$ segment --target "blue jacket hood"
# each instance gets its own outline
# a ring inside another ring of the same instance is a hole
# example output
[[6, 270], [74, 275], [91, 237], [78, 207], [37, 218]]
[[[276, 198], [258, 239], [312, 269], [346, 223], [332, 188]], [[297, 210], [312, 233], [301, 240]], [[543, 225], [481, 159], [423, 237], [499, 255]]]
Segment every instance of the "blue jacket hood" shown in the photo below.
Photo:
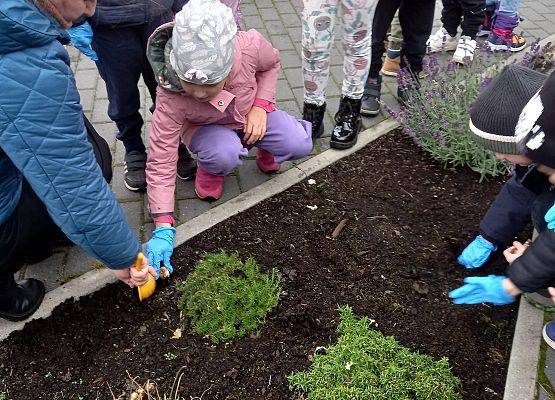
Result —
[[39, 47], [47, 44], [55, 40], [63, 39], [69, 39], [66, 31], [60, 27], [59, 23], [36, 5], [30, 0], [0, 0], [0, 38], [0, 54], [5, 54], [31, 47]]

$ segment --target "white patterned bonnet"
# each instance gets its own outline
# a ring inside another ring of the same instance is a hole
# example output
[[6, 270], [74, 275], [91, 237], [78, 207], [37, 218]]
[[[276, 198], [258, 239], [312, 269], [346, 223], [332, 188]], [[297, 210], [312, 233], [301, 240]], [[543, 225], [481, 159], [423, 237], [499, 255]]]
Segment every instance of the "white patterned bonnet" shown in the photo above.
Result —
[[180, 79], [187, 82], [200, 85], [217, 84], [227, 77], [233, 65], [235, 50], [235, 38], [237, 31], [237, 26], [231, 9], [217, 0], [190, 0], [176, 16], [172, 36], [172, 50], [170, 54], [170, 63]]

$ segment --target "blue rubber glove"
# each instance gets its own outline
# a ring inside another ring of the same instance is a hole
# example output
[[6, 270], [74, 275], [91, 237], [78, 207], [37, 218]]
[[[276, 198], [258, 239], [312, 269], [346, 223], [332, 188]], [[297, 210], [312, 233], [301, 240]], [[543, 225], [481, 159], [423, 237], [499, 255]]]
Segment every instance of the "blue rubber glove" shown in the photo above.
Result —
[[459, 288], [454, 290], [449, 293], [449, 297], [452, 298], [455, 304], [477, 304], [489, 302], [495, 305], [502, 305], [509, 304], [515, 301], [516, 297], [507, 294], [503, 288], [503, 281], [507, 277], [503, 276], [490, 275], [486, 277], [469, 277], [464, 280], [465, 284]]
[[68, 29], [67, 31], [70, 37], [71, 42], [73, 46], [92, 60], [97, 62], [98, 58], [97, 53], [93, 50], [91, 46], [93, 35], [92, 29], [89, 23], [87, 21], [81, 25], [74, 27]]
[[173, 267], [170, 262], [170, 258], [173, 252], [174, 244], [174, 238], [176, 229], [172, 227], [159, 227], [153, 230], [152, 238], [146, 243], [146, 253], [150, 264], [155, 270], [159, 279], [160, 275], [160, 271], [161, 263], [163, 263], [169, 274], [173, 273]]
[[464, 266], [468, 269], [471, 269], [481, 267], [488, 259], [493, 251], [497, 250], [497, 246], [496, 246], [485, 239], [480, 235], [479, 235], [464, 249], [461, 255], [457, 259], [458, 263]]

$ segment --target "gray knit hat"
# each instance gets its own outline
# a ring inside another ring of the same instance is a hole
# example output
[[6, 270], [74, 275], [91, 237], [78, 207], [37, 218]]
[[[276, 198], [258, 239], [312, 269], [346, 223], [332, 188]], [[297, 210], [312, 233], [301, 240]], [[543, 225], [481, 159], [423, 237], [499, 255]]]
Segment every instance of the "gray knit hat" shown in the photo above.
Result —
[[515, 135], [515, 128], [522, 110], [527, 103], [538, 91], [547, 77], [546, 75], [522, 66], [513, 64], [505, 67], [502, 71], [480, 95], [470, 110], [470, 119], [469, 123], [470, 129], [474, 134], [474, 138], [487, 149], [504, 154], [521, 154], [517, 145], [519, 141]]
[[223, 4], [218, 0], [191, 0], [176, 14], [172, 37], [172, 50], [170, 54], [170, 64], [181, 80], [195, 84], [217, 84], [227, 77], [233, 65], [235, 50], [235, 38], [237, 31], [237, 26], [234, 18], [231, 9]]

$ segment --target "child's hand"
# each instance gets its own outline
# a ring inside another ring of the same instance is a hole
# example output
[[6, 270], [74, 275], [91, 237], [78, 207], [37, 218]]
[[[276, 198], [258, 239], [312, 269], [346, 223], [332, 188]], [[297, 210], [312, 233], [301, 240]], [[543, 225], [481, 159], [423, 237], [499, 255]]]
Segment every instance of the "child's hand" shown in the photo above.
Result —
[[249, 112], [246, 117], [246, 122], [244, 128], [244, 134], [243, 141], [250, 145], [252, 145], [263, 138], [266, 133], [267, 125], [267, 112], [263, 109], [254, 105]]
[[519, 257], [520, 257], [529, 246], [528, 244], [523, 244], [517, 241], [515, 241], [512, 246], [506, 249], [503, 253], [508, 263], [511, 264]]

